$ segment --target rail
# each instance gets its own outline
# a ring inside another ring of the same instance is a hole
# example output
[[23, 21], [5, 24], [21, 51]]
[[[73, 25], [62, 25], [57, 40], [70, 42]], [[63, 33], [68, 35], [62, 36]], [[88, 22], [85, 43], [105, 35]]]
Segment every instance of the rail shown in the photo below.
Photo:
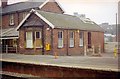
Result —
[[13, 52], [17, 53], [18, 52], [18, 48], [17, 45], [13, 46], [4, 45], [3, 47], [2, 45], [2, 52], [5, 53], [15, 53]]

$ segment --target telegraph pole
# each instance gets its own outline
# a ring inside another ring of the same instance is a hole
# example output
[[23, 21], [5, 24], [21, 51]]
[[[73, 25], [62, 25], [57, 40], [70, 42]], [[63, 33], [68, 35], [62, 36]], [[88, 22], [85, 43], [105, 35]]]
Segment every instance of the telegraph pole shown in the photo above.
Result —
[[116, 43], [118, 40], [117, 41], [118, 37], [117, 39], [118, 35], [117, 33], [118, 33], [117, 29], [118, 31], [117, 27], [118, 29], [117, 18], [117, 12], [116, 14]]

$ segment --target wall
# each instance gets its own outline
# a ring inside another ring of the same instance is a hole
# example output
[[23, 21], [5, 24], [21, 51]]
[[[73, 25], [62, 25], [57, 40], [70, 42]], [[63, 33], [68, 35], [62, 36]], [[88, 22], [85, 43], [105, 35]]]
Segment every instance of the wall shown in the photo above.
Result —
[[[73, 30], [59, 29], [54, 29], [53, 34], [53, 52], [55, 52], [59, 55], [84, 55], [84, 47], [81, 47], [79, 45], [79, 32], [76, 31], [78, 30]], [[99, 46], [100, 44], [101, 48], [101, 53], [105, 52], [104, 51], [104, 33], [100, 32], [91, 32], [92, 36], [91, 37], [91, 41], [92, 47], [94, 44], [95, 48]], [[63, 33], [63, 38], [64, 40], [63, 39], [64, 45], [64, 47], [62, 48], [58, 48], [58, 33], [59, 31], [63, 31], [64, 35]], [[69, 33], [70, 31], [74, 31], [75, 37], [74, 44], [75, 44], [73, 48], [70, 48], [69, 45]], [[83, 31], [84, 33], [84, 46], [86, 46], [88, 49], [88, 31]]]
[[[14, 14], [14, 20], [15, 24], [11, 26], [9, 24], [9, 17], [10, 13], [6, 14], [3, 16], [2, 17], [2, 27], [3, 29], [8, 28], [17, 27], [20, 22], [21, 22], [23, 18], [22, 17], [24, 12], [28, 11], [27, 12], [31, 11], [30, 10], [26, 10], [26, 11], [19, 12], [15, 12], [11, 13]], [[63, 13], [63, 12], [59, 6], [58, 6], [56, 2], [49, 2], [40, 9], [43, 11], [52, 12], [59, 13]]]
[[[2, 27], [3, 29], [10, 28], [17, 27], [19, 24], [23, 19], [23, 13], [27, 11], [23, 11], [24, 12], [16, 12], [8, 14], [3, 15], [2, 18]], [[13, 14], [14, 16], [14, 25], [10, 25], [9, 21], [10, 17], [9, 19], [10, 14]], [[27, 12], [27, 13], [28, 13], [29, 12]]]
[[43, 11], [56, 13], [62, 13], [60, 14], [64, 13], [61, 9], [57, 4], [56, 2], [48, 2], [48, 3], [40, 9]]

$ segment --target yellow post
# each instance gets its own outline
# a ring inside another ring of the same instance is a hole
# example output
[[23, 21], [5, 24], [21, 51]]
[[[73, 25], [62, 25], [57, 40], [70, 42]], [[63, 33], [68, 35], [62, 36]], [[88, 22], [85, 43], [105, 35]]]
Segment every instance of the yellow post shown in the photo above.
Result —
[[114, 50], [113, 54], [114, 52], [114, 56], [116, 59], [117, 55], [117, 47], [115, 46]]

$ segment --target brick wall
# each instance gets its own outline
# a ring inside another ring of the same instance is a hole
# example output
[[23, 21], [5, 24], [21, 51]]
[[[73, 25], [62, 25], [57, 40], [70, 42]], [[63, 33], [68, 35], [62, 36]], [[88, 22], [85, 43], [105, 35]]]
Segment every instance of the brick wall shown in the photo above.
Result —
[[59, 6], [58, 6], [56, 2], [49, 2], [44, 6], [43, 6], [41, 10], [44, 11], [57, 13], [63, 13], [63, 12]]
[[[83, 55], [84, 53], [84, 47], [80, 47], [79, 44], [79, 32], [76, 31], [78, 30], [71, 30], [59, 29], [55, 29], [53, 32], [53, 50], [55, 51], [52, 51], [58, 53], [58, 55], [67, 55], [68, 52], [68, 55]], [[100, 44], [101, 48], [101, 52], [104, 52], [104, 34], [101, 32], [91, 32], [92, 36], [91, 37], [92, 42], [91, 40], [92, 46], [95, 45], [93, 46], [98, 47]], [[63, 37], [64, 47], [62, 48], [58, 48], [58, 33], [59, 31], [63, 31], [64, 35], [63, 33]], [[69, 39], [70, 41], [69, 37], [69, 33], [70, 31], [74, 31], [75, 36], [74, 39], [75, 37], [74, 43], [74, 47], [72, 48], [69, 47]], [[84, 33], [84, 46], [88, 47], [88, 31], [83, 31]]]
[[[8, 28], [17, 27], [20, 22], [21, 22], [23, 18], [22, 17], [24, 12], [28, 11], [27, 12], [31, 11], [29, 10], [27, 10], [25, 11], [20, 12], [16, 12], [10, 13], [13, 14], [14, 14], [14, 20], [15, 24], [11, 26], [9, 24], [9, 16], [10, 14], [6, 14], [2, 16], [2, 27], [3, 29]], [[63, 13], [63, 12], [59, 6], [58, 6], [56, 2], [49, 2], [44, 6], [43, 6], [41, 10], [43, 11], [52, 12], [59, 13]]]
[[19, 24], [23, 19], [23, 16], [24, 10], [23, 12], [19, 12], [18, 14], [18, 12], [12, 13], [10, 13], [14, 15], [14, 25], [10, 25], [10, 20], [9, 22], [10, 18], [10, 14], [6, 14], [2, 16], [2, 27], [3, 29], [17, 27]]

